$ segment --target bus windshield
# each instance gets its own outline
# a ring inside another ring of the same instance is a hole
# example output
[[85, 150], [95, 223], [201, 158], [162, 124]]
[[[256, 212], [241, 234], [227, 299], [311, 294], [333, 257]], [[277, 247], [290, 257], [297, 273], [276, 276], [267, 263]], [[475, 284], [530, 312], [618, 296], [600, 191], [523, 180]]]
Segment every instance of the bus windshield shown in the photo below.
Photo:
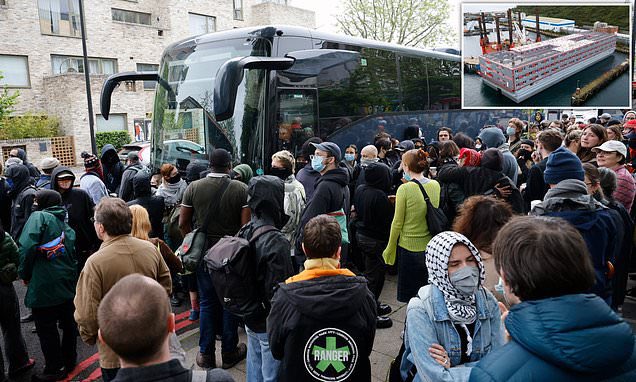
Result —
[[234, 117], [218, 123], [214, 118], [213, 96], [216, 74], [220, 66], [232, 57], [249, 56], [269, 56], [271, 52], [271, 41], [260, 37], [191, 44], [186, 46], [178, 46], [166, 52], [163, 58], [159, 73], [163, 80], [168, 83], [169, 87], [157, 86], [153, 116], [152, 157], [154, 167], [158, 168], [164, 163], [175, 163], [180, 172], [184, 172], [188, 164], [195, 161], [207, 163], [207, 153], [216, 148], [224, 148], [231, 152], [235, 162], [247, 163], [256, 168], [258, 163], [262, 163], [262, 142], [264, 118], [260, 112], [264, 110], [265, 84], [265, 70], [246, 70], [237, 94]]

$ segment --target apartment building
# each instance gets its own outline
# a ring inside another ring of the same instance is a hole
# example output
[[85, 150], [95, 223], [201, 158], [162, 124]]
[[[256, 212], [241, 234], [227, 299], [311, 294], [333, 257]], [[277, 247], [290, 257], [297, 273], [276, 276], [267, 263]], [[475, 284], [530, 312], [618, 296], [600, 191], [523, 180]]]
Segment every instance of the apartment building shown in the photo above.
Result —
[[[315, 12], [289, 6], [285, 0], [84, 0], [87, 50], [96, 131], [128, 130], [132, 138], [136, 124], [146, 128], [150, 122], [155, 83], [126, 83], [126, 91], [113, 99], [112, 114], [107, 122], [99, 113], [99, 96], [104, 80], [110, 74], [127, 71], [151, 71], [157, 69], [163, 49], [174, 42], [191, 36], [234, 28], [268, 24], [281, 24], [315, 26]], [[78, 162], [80, 152], [90, 148], [90, 141], [79, 11], [79, 0], [0, 0], [0, 70], [4, 77], [0, 84], [19, 91], [20, 95], [15, 114], [34, 113], [46, 113], [60, 118], [62, 135], [74, 135]]]

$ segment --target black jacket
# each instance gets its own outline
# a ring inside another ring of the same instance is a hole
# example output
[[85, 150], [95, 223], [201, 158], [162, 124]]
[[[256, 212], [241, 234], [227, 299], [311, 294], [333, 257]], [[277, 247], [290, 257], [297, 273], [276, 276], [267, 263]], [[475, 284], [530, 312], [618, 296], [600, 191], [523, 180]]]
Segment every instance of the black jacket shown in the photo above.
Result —
[[526, 182], [526, 187], [523, 193], [524, 207], [524, 212], [530, 212], [531, 200], [543, 200], [544, 197], [549, 188], [544, 179], [543, 174], [546, 168], [547, 158], [545, 158], [537, 164], [536, 163], [530, 168]]
[[366, 175], [366, 182], [357, 188], [354, 199], [355, 210], [357, 215], [356, 224], [357, 232], [365, 236], [382, 241], [388, 241], [392, 221], [394, 212], [394, 208], [389, 201], [387, 195], [391, 187], [391, 176], [389, 168], [382, 163], [373, 163], [366, 167], [365, 171]]
[[349, 178], [347, 169], [339, 167], [338, 168], [328, 171], [317, 180], [314, 194], [307, 204], [305, 209], [302, 214], [298, 231], [298, 236], [296, 242], [296, 253], [303, 254], [301, 245], [302, 241], [302, 235], [305, 224], [312, 218], [319, 215], [335, 212], [343, 208], [346, 216], [349, 216], [350, 208], [350, 196], [348, 190]]
[[0, 223], [5, 231], [10, 233], [11, 225], [11, 199], [8, 193], [8, 186], [5, 179], [0, 177]]
[[164, 214], [165, 206], [164, 198], [160, 196], [152, 196], [150, 177], [149, 173], [139, 171], [132, 179], [134, 195], [134, 199], [126, 203], [130, 206], [135, 205], [139, 205], [145, 208], [148, 212], [152, 229], [150, 236], [151, 238], [156, 237], [162, 239], [164, 236], [162, 219]]
[[[279, 381], [306, 381], [329, 380], [325, 377], [343, 376], [350, 370], [350, 375], [342, 381], [371, 381], [371, 374], [369, 357], [373, 347], [376, 324], [376, 301], [367, 287], [367, 280], [361, 277], [338, 274], [313, 278], [282, 284], [274, 295], [271, 312], [267, 320], [267, 329], [270, 347], [273, 357], [282, 361], [280, 368]], [[332, 363], [321, 369], [315, 363], [320, 354], [314, 351], [342, 350], [348, 353], [345, 368], [341, 373], [337, 373]], [[309, 374], [308, 368], [319, 374], [324, 374], [321, 380]], [[355, 364], [351, 370], [350, 366], [355, 356]], [[335, 343], [330, 343], [330, 338], [336, 338]], [[310, 271], [306, 271], [295, 277], [302, 276]], [[307, 357], [309, 366], [304, 365]]]
[[20, 148], [17, 149], [18, 153], [17, 152], [18, 158], [20, 158], [23, 162], [23, 164], [27, 167], [30, 176], [34, 182], [38, 179], [40, 175], [40, 171], [37, 168], [37, 167], [27, 160], [27, 155], [25, 150]]
[[[293, 269], [291, 261], [290, 243], [278, 229], [260, 235], [253, 243], [256, 257], [257, 270], [255, 282], [258, 290], [262, 292], [260, 297], [263, 304], [263, 310], [252, 315], [244, 318], [245, 324], [254, 332], [262, 333], [266, 331], [266, 319], [270, 309], [270, 302], [279, 283], [293, 275]], [[243, 227], [239, 233], [240, 237], [250, 240], [254, 231], [263, 226], [269, 225], [280, 229], [286, 222], [286, 216], [283, 212], [284, 194], [284, 184], [282, 180], [273, 176], [259, 176], [252, 179], [249, 184], [248, 195], [248, 203], [252, 214], [251, 221]]]
[[28, 168], [24, 165], [14, 165], [6, 170], [6, 177], [14, 184], [8, 194], [12, 201], [11, 206], [11, 227], [10, 234], [15, 241], [18, 241], [23, 228], [30, 215], [31, 215], [36, 189], [30, 176]]
[[107, 144], [103, 146], [101, 153], [101, 160], [103, 171], [105, 185], [109, 193], [118, 193], [119, 191], [121, 181], [124, 170], [124, 166], [121, 162], [113, 145]]
[[[192, 370], [184, 368], [177, 359], [173, 359], [164, 363], [144, 367], [124, 368], [119, 369], [116, 377], [112, 382], [154, 382], [158, 381], [169, 382], [192, 382]], [[206, 382], [233, 382], [234, 380], [226, 371], [219, 369], [206, 370]]]
[[78, 265], [82, 268], [87, 257], [98, 249], [101, 243], [96, 234], [91, 218], [93, 217], [95, 205], [90, 196], [85, 190], [74, 187], [62, 193], [57, 184], [57, 178], [63, 173], [69, 173], [73, 175], [73, 182], [75, 182], [75, 177], [72, 171], [67, 167], [60, 166], [53, 170], [51, 176], [51, 180], [52, 189], [61, 193], [63, 205], [66, 209], [68, 213], [68, 224], [76, 233], [76, 252], [78, 260]]
[[147, 167], [140, 163], [127, 166], [122, 175], [122, 177], [119, 191], [118, 196], [122, 199], [127, 202], [132, 200], [135, 196], [134, 191], [134, 184], [133, 180], [136, 176], [138, 174], [142, 172], [146, 173], [150, 176], [150, 172]]
[[441, 165], [438, 170], [438, 181], [445, 183], [456, 183], [462, 187], [466, 198], [475, 195], [494, 194], [499, 197], [495, 187], [498, 183], [500, 187], [510, 186], [512, 193], [506, 200], [515, 212], [519, 213], [523, 213], [523, 200], [519, 191], [513, 181], [501, 172], [488, 167], [484, 167], [483, 162], [481, 167], [460, 167], [452, 162], [446, 162]]

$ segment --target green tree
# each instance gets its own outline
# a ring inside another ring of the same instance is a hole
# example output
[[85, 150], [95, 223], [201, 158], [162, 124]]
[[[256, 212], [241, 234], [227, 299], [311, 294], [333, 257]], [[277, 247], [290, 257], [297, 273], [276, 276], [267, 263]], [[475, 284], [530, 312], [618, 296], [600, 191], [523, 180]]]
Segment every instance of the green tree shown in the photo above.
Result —
[[444, 44], [455, 43], [457, 39], [456, 29], [447, 24], [450, 7], [448, 0], [345, 0], [342, 14], [337, 17], [337, 23], [342, 32], [354, 36], [404, 45], [422, 47], [429, 47]]
[[[14, 106], [17, 102], [17, 98], [19, 97], [19, 92], [15, 91], [13, 94], [9, 94], [8, 88], [5, 84], [0, 92], [0, 126], [2, 125], [2, 121], [11, 114], [14, 110]], [[0, 71], [0, 79], [1, 81], [4, 77]]]

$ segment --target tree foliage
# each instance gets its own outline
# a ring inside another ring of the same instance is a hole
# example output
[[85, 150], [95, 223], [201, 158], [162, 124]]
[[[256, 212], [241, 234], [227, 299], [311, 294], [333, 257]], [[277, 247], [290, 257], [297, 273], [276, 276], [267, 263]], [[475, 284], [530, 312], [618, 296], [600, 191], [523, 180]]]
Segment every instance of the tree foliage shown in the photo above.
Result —
[[447, 24], [450, 6], [447, 0], [344, 0], [342, 15], [337, 16], [337, 22], [340, 29], [348, 35], [411, 46], [428, 47], [451, 43], [457, 41], [457, 27], [452, 27]]
[[536, 15], [538, 10], [540, 16], [560, 18], [574, 20], [577, 26], [591, 26], [597, 21], [606, 22], [611, 25], [615, 25], [619, 27], [622, 33], [629, 33], [629, 25], [630, 19], [629, 6], [626, 4], [622, 6], [601, 6], [597, 5], [591, 6], [517, 6], [515, 10], [526, 13], [528, 15]]
[[[0, 126], [2, 126], [2, 121], [12, 113], [14, 109], [13, 108], [16, 103], [20, 93], [16, 90], [13, 94], [9, 94], [8, 86], [2, 86], [0, 92]], [[0, 81], [4, 77], [0, 71]]]
[[22, 116], [6, 116], [0, 119], [0, 140], [35, 138], [45, 138], [58, 136], [60, 123], [58, 118], [44, 115], [39, 115], [27, 114]]
[[131, 137], [128, 131], [110, 131], [106, 132], [98, 132], [95, 134], [96, 138], [96, 145], [99, 153], [101, 151], [102, 147], [107, 144], [112, 144], [116, 150], [120, 150], [124, 145], [130, 143]]

